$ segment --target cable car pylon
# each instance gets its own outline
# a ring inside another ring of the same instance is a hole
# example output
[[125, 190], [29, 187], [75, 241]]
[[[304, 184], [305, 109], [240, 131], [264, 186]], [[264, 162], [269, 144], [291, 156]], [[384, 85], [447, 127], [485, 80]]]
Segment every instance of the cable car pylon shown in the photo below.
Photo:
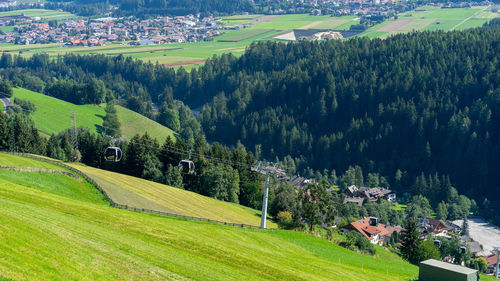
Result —
[[269, 162], [265, 164], [263, 162], [259, 162], [257, 166], [250, 169], [253, 171], [258, 172], [266, 175], [266, 181], [264, 194], [263, 199], [262, 211], [260, 228], [262, 229], [266, 229], [267, 216], [267, 212], [268, 198], [269, 188], [270, 176], [273, 175], [286, 175], [285, 171], [278, 168], [278, 164], [274, 164]]

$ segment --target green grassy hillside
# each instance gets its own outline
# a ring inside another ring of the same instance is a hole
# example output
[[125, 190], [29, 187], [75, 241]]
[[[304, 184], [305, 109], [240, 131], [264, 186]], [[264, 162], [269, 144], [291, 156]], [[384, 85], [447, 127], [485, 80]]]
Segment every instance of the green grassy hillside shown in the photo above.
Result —
[[[71, 118], [72, 110], [74, 110], [76, 115], [77, 125], [87, 127], [93, 132], [97, 132], [102, 124], [104, 115], [105, 117], [104, 105], [99, 106], [91, 105], [76, 105], [48, 96], [21, 88], [14, 88], [14, 97], [29, 100], [35, 104], [38, 109], [31, 115], [38, 129], [48, 134], [57, 133], [71, 127]], [[168, 136], [173, 136], [174, 132], [168, 128], [137, 113], [123, 107], [117, 105], [118, 118], [120, 118], [122, 135], [125, 138], [130, 138], [137, 134], [144, 134], [146, 131], [151, 136], [162, 141]]]
[[[116, 203], [127, 205], [138, 208], [142, 208], [191, 216], [227, 222], [260, 226], [260, 211], [249, 208], [236, 204], [217, 200], [192, 192], [141, 179], [134, 177], [94, 168], [78, 164], [68, 164], [78, 169], [88, 175], [100, 185]], [[267, 225], [270, 228], [275, 228], [276, 224], [268, 220]]]
[[[321, 238], [295, 231], [246, 229], [188, 220], [163, 217], [117, 209], [101, 204], [99, 199], [90, 200], [82, 193], [70, 192], [71, 196], [34, 187], [38, 180], [28, 181], [24, 177], [0, 175], [0, 276], [17, 280], [286, 280], [409, 280], [417, 275], [417, 267], [410, 265], [392, 254], [385, 252], [378, 258], [352, 252]], [[79, 184], [68, 182], [66, 188], [76, 190]], [[53, 177], [67, 177], [62, 174]]]
[[[112, 208], [103, 203], [102, 197], [88, 183], [63, 175], [32, 173], [34, 179], [17, 172], [13, 174], [0, 172], [0, 280], [257, 280], [414, 280], [418, 274], [418, 268], [403, 261], [399, 257], [378, 246], [376, 257], [355, 253], [316, 236], [294, 231], [246, 229], [190, 220], [164, 217]], [[55, 167], [62, 168], [42, 161], [0, 153], [0, 165], [51, 169]], [[489, 277], [481, 276], [482, 280], [494, 280]]]

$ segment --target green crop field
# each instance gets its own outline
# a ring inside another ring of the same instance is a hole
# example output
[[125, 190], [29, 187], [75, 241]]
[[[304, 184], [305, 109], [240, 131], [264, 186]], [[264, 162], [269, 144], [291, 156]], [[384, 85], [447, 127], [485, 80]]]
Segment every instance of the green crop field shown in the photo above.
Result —
[[271, 32], [274, 30], [264, 29], [253, 29], [248, 31], [239, 33], [232, 36], [226, 37], [223, 39], [219, 39], [219, 42], [237, 42], [255, 37], [262, 34]]
[[[188, 191], [172, 187], [138, 178], [76, 164], [69, 164], [87, 174], [100, 185], [104, 188], [111, 198], [117, 203], [127, 205], [138, 208], [143, 208], [197, 217], [234, 223], [239, 223], [260, 226], [260, 211], [244, 207], [240, 205], [217, 200]], [[276, 227], [275, 223], [268, 221], [268, 227]]]
[[263, 15], [254, 14], [250, 14], [252, 15], [236, 15], [224, 17], [219, 18], [220, 22], [224, 24], [229, 26], [242, 23], [246, 23], [251, 21], [262, 16]]
[[83, 193], [74, 193], [81, 188], [76, 182], [68, 182], [57, 188], [68, 188], [68, 193], [49, 192], [44, 185], [55, 179], [41, 176], [34, 181], [19, 175], [0, 175], [0, 239], [0, 273], [2, 277], [17, 280], [225, 280], [407, 280], [417, 276], [417, 267], [411, 265], [385, 250], [378, 248], [376, 257], [367, 256], [344, 249], [324, 239], [300, 232], [277, 230], [244, 229], [203, 222], [165, 217], [122, 210], [103, 205], [99, 198], [88, 200]]
[[384, 38], [393, 34], [411, 32], [409, 31], [438, 30], [442, 30], [446, 31], [455, 30], [461, 30], [480, 26], [492, 19], [496, 17], [500, 17], [500, 14], [491, 12], [491, 7], [453, 8], [444, 8], [429, 6], [424, 6], [412, 11], [406, 12], [399, 15], [397, 20], [391, 19], [372, 27], [358, 36], [379, 37]]
[[76, 16], [68, 12], [52, 10], [40, 9], [26, 9], [24, 10], [18, 10], [12, 11], [0, 12], [0, 17], [5, 16], [20, 15], [24, 15], [30, 17], [39, 17], [43, 19], [50, 20], [68, 19], [72, 18], [76, 18]]
[[0, 30], [5, 33], [10, 32], [11, 32], [15, 29], [14, 28], [13, 26], [0, 26]]
[[[48, 96], [21, 88], [14, 88], [14, 98], [19, 98], [29, 100], [35, 104], [38, 109], [31, 115], [38, 129], [47, 134], [58, 133], [71, 127], [71, 120], [72, 109], [75, 113], [77, 126], [88, 127], [91, 131], [95, 133], [99, 131], [103, 122], [102, 118], [105, 116], [104, 105], [99, 106], [91, 105], [76, 105]], [[144, 134], [146, 131], [151, 136], [163, 142], [167, 136], [173, 136], [173, 131], [168, 128], [126, 108], [120, 106], [116, 106], [121, 126], [122, 136], [125, 138], [130, 138], [137, 134]]]

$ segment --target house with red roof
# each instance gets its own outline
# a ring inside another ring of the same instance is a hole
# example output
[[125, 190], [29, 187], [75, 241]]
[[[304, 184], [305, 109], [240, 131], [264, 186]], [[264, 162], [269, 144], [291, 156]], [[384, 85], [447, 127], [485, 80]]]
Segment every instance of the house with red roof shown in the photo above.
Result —
[[482, 256], [486, 261], [488, 266], [487, 269], [486, 273], [489, 274], [494, 274], [497, 262], [498, 256], [498, 254], [493, 254], [486, 256]]
[[356, 231], [368, 239], [371, 243], [376, 244], [382, 245], [384, 241], [384, 237], [390, 237], [391, 234], [384, 224], [378, 223], [378, 219], [373, 217], [369, 217], [353, 222], [346, 227], [345, 229], [349, 231]]

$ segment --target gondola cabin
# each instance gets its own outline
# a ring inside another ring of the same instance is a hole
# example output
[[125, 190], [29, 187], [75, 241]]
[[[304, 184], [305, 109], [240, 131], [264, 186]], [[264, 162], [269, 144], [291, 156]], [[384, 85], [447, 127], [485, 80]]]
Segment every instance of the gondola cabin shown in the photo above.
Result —
[[178, 166], [180, 171], [184, 174], [190, 174], [194, 173], [195, 167], [193, 161], [189, 160], [181, 160]]
[[105, 151], [105, 160], [111, 162], [118, 162], [121, 160], [122, 156], [122, 152], [120, 148], [118, 147], [107, 147]]

